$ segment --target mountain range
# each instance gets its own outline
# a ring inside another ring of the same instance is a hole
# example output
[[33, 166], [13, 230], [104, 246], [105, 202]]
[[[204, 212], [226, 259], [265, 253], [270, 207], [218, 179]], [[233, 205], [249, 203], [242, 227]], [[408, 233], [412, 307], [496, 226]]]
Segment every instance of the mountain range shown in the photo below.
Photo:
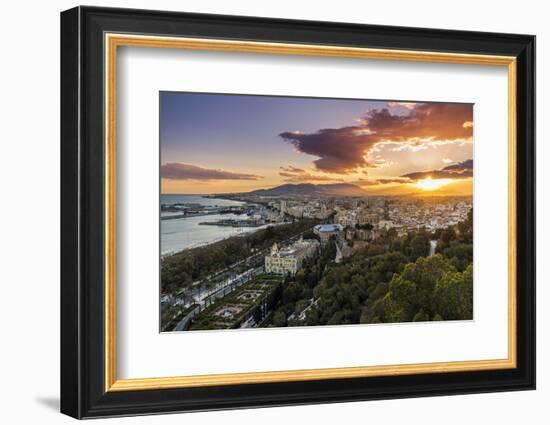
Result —
[[286, 184], [267, 189], [260, 189], [246, 193], [261, 196], [345, 196], [364, 196], [368, 193], [354, 184], [347, 183], [325, 184], [319, 184], [304, 183], [300, 184]]

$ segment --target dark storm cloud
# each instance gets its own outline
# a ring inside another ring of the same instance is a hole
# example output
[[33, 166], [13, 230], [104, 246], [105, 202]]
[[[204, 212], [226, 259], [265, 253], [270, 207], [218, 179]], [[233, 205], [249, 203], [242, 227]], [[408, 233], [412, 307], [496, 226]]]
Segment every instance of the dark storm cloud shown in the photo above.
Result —
[[160, 173], [162, 178], [174, 180], [257, 180], [264, 177], [251, 174], [238, 173], [217, 169], [209, 169], [190, 164], [180, 163], [167, 163], [163, 165], [162, 164]]
[[438, 170], [434, 170], [417, 172], [410, 173], [402, 176], [403, 177], [408, 178], [412, 180], [421, 180], [430, 177], [433, 179], [460, 179], [464, 178], [473, 177], [473, 160], [469, 159], [459, 163], [448, 166]]
[[364, 134], [361, 127], [354, 126], [335, 129], [321, 129], [315, 133], [307, 134], [292, 132], [285, 132], [280, 134], [281, 138], [295, 146], [298, 151], [311, 155], [317, 156], [320, 158], [313, 161], [317, 169], [328, 172], [344, 173], [351, 172], [356, 168], [368, 166], [368, 164], [364, 157], [365, 151], [373, 146], [375, 142], [370, 135]]
[[387, 108], [371, 110], [361, 119], [361, 125], [330, 129], [321, 129], [314, 133], [284, 132], [279, 135], [285, 141], [292, 144], [299, 152], [319, 157], [314, 163], [318, 170], [337, 173], [351, 173], [358, 168], [372, 167], [365, 158], [370, 150], [379, 142], [387, 141], [407, 143], [418, 143], [424, 140], [436, 141], [461, 140], [471, 140], [473, 132], [473, 110], [472, 105], [464, 104], [458, 104], [428, 103], [430, 104], [413, 104], [407, 114], [394, 114]]

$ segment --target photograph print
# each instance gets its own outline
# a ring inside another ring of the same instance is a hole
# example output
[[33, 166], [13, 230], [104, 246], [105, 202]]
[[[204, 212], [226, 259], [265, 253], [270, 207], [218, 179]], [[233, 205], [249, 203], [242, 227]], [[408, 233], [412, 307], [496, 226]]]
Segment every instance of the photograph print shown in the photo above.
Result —
[[473, 104], [398, 100], [370, 100], [179, 92], [160, 92], [160, 330], [164, 332], [442, 321], [473, 320]]

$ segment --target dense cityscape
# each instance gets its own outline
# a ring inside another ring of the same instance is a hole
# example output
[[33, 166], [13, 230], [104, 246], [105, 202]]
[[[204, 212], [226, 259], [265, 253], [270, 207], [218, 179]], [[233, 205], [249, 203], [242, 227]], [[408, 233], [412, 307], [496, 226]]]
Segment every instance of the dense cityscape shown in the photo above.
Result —
[[[196, 204], [162, 204], [162, 210], [173, 212], [171, 219], [185, 220], [187, 216], [240, 213], [238, 226], [263, 227], [259, 230], [164, 256], [162, 260], [161, 319], [163, 331], [223, 329], [438, 320], [463, 320], [472, 318], [472, 203], [470, 197], [330, 197], [326, 198], [265, 196], [253, 194], [230, 194], [228, 198], [242, 202], [242, 206], [222, 209], [217, 207], [203, 208]], [[237, 226], [231, 219], [210, 222], [215, 226]]]

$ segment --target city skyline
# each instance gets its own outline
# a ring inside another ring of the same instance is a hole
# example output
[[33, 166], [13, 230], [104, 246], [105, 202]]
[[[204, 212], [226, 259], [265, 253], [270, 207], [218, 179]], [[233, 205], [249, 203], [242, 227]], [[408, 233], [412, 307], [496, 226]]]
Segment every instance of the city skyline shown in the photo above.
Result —
[[202, 194], [246, 192], [291, 183], [311, 183], [316, 184], [351, 183], [365, 190], [365, 194], [384, 195], [429, 194], [471, 196], [473, 184], [473, 104], [286, 97], [166, 92], [161, 92], [160, 134], [161, 142], [161, 192], [165, 194], [175, 193]]

